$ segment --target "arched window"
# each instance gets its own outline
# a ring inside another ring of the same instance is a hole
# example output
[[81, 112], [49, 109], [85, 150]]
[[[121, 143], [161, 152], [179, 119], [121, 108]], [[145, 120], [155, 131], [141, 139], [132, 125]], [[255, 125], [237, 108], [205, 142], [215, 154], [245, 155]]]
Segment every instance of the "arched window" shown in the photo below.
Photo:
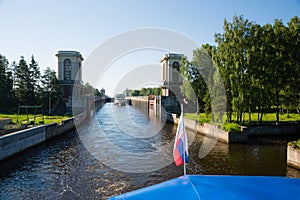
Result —
[[71, 60], [69, 59], [65, 59], [64, 62], [64, 80], [71, 80], [71, 69], [72, 71]]
[[180, 71], [179, 67], [180, 67], [178, 62], [176, 60], [175, 63], [174, 61], [172, 65], [173, 69], [173, 80], [175, 81], [179, 81]]

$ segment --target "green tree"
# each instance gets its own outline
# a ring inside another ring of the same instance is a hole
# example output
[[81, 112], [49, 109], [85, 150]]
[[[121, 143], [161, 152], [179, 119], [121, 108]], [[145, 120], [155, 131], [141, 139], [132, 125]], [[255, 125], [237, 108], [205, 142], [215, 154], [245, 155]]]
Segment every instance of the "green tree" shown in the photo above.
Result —
[[21, 56], [21, 58], [17, 67], [16, 74], [16, 95], [20, 104], [25, 105], [34, 105], [38, 102], [35, 101], [35, 88], [33, 82], [33, 80], [31, 76], [32, 74], [23, 56]]
[[[49, 67], [47, 67], [42, 76], [41, 79], [42, 86], [41, 101], [43, 105], [43, 108], [45, 108], [49, 109], [49, 102], [52, 109], [56, 107], [59, 102], [61, 101], [62, 97], [62, 90], [59, 82], [56, 75], [56, 72]], [[50, 110], [50, 112], [49, 115], [51, 112]]]
[[274, 89], [275, 96], [276, 116], [276, 121], [278, 124], [280, 120], [279, 117], [279, 111], [280, 113], [279, 107], [281, 103], [280, 100], [282, 98], [280, 95], [285, 86], [288, 84], [290, 78], [289, 75], [289, 67], [288, 65], [289, 61], [288, 54], [287, 49], [288, 51], [288, 46], [286, 45], [288, 34], [287, 36], [288, 31], [287, 27], [283, 25], [282, 21], [276, 20], [273, 26], [273, 32], [274, 36], [273, 37], [274, 39], [271, 44], [273, 44], [273, 57], [274, 57], [270, 62], [270, 68], [273, 76], [269, 76], [271, 85]]
[[[193, 90], [195, 93], [197, 97], [197, 102], [198, 106], [197, 113], [198, 113], [204, 110], [206, 114], [212, 113], [211, 112], [210, 103], [210, 98], [208, 85], [212, 85], [213, 83], [213, 76], [212, 78], [213, 72], [211, 67], [212, 65], [212, 60], [210, 52], [211, 48], [210, 46], [206, 44], [207, 45], [201, 45], [203, 46], [199, 49], [194, 50], [193, 55], [193, 59], [191, 62], [191, 64], [189, 72], [190, 79]], [[191, 93], [191, 97], [193, 98], [193, 93]]]
[[288, 103], [286, 106], [291, 110], [293, 109], [298, 110], [297, 111], [300, 116], [300, 58], [300, 50], [299, 52], [300, 46], [300, 18], [296, 16], [289, 21], [288, 26], [288, 39], [287, 43], [288, 63], [289, 73], [288, 75], [290, 78], [289, 84], [287, 89], [283, 89], [288, 93], [285, 96], [286, 100]]
[[293, 17], [286, 27], [280, 20], [275, 20], [273, 25], [269, 24], [261, 26], [242, 17], [234, 16], [232, 22], [224, 21], [224, 33], [215, 35], [216, 42], [218, 43], [218, 47], [213, 55], [213, 59], [217, 65], [222, 75], [226, 90], [228, 105], [227, 117], [231, 122], [231, 110], [237, 114], [237, 122], [244, 122], [244, 113], [249, 112], [249, 121], [251, 124], [251, 114], [254, 110], [258, 110], [258, 120], [262, 123], [262, 117], [265, 112], [276, 111], [276, 120], [279, 124], [279, 120], [280, 105], [289, 110], [295, 109], [299, 104], [299, 34], [299, 17]]
[[140, 94], [140, 90], [131, 90], [130, 93], [131, 96], [142, 96]]
[[88, 83], [83, 84], [81, 88], [81, 95], [87, 95], [91, 96], [96, 95], [96, 89], [91, 85], [87, 82]]
[[248, 90], [246, 81], [249, 80], [249, 73], [247, 73], [249, 68], [249, 52], [251, 48], [250, 32], [250, 28], [253, 23], [246, 19], [242, 16], [234, 16], [231, 23], [226, 20], [224, 22], [224, 34], [217, 34], [215, 37], [218, 44], [218, 62], [219, 68], [225, 68], [219, 70], [225, 73], [225, 78], [228, 78], [230, 82], [230, 87], [231, 107], [237, 114], [237, 122], [243, 122], [243, 114], [245, 110], [247, 88]]
[[12, 73], [9, 69], [9, 63], [5, 56], [0, 55], [0, 78], [1, 82], [0, 93], [0, 111], [2, 112], [6, 112], [13, 108], [15, 105], [15, 99], [13, 89], [13, 84]]
[[212, 113], [212, 121], [221, 122], [223, 117], [223, 112], [225, 107], [227, 106], [223, 104], [226, 102], [226, 97], [225, 93], [222, 79], [219, 71], [214, 64], [212, 57], [216, 52], [216, 48], [210, 45], [206, 44], [199, 49], [194, 50], [193, 55], [193, 60], [190, 62], [184, 57], [181, 62], [182, 64], [181, 68], [181, 72], [184, 78], [183, 83], [181, 87], [181, 91], [184, 96], [190, 101], [196, 98], [197, 104], [197, 114], [201, 111], [205, 111], [206, 115]]
[[15, 85], [16, 75], [16, 71], [18, 66], [16, 62], [14, 60], [11, 64], [11, 67], [10, 68], [12, 73], [13, 85], [13, 90], [15, 90]]
[[35, 86], [34, 87], [34, 94], [35, 96], [34, 101], [36, 104], [40, 104], [41, 100], [40, 98], [42, 93], [42, 89], [40, 85], [41, 75], [40, 70], [38, 64], [35, 59], [33, 55], [32, 54], [31, 60], [29, 66], [29, 71], [31, 79], [31, 85]]

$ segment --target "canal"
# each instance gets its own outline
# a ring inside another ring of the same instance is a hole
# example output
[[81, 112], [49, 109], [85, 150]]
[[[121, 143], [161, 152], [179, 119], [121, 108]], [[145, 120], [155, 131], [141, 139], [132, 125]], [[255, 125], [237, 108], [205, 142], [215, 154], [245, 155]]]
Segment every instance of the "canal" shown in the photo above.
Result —
[[[161, 123], [155, 119], [151, 119], [130, 106], [117, 107], [107, 103], [96, 115], [94, 119], [77, 130], [51, 140], [0, 163], [0, 199], [106, 199], [110, 196], [151, 185], [182, 175], [183, 171], [182, 167], [175, 167], [172, 161], [172, 151], [176, 127], [172, 125]], [[199, 156], [199, 150], [204, 141], [209, 139], [188, 130], [189, 146], [189, 162], [187, 166], [187, 173], [194, 174], [256, 175], [300, 177], [300, 171], [291, 168], [286, 165], [286, 139], [270, 138], [261, 139], [246, 145], [217, 143], [210, 147], [207, 156]]]

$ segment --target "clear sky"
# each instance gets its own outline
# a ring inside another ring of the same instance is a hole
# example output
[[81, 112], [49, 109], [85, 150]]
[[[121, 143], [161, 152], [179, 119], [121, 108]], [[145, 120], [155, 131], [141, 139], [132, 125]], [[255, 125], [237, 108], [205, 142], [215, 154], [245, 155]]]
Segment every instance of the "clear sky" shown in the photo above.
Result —
[[[300, 0], [190, 0], [182, 1], [171, 0], [69, 0], [0, 0], [0, 17], [1, 21], [0, 40], [0, 54], [5, 55], [11, 63], [14, 60], [19, 61], [20, 56], [24, 56], [26, 60], [30, 61], [31, 55], [34, 55], [42, 70], [49, 66], [57, 71], [57, 61], [55, 55], [58, 50], [74, 50], [78, 51], [86, 58], [100, 45], [112, 37], [130, 30], [146, 27], [155, 27], [174, 30], [179, 32], [191, 38], [200, 44], [209, 43], [214, 45], [214, 34], [222, 32], [223, 23], [225, 18], [231, 20], [234, 15], [244, 15], [245, 18], [260, 24], [273, 23], [274, 19], [280, 19], [285, 23], [289, 21], [293, 16], [300, 16]], [[108, 94], [112, 94], [113, 86], [104, 80], [118, 79], [116, 73], [112, 72], [100, 82], [102, 83], [96, 87], [104, 87]], [[164, 52], [155, 52], [153, 57], [143, 58], [146, 60], [133, 64], [136, 65], [146, 64], [157, 62]], [[127, 62], [122, 62], [122, 69], [126, 71], [127, 67], [135, 58], [132, 54], [123, 60]], [[118, 61], [114, 63], [116, 70], [119, 66]]]

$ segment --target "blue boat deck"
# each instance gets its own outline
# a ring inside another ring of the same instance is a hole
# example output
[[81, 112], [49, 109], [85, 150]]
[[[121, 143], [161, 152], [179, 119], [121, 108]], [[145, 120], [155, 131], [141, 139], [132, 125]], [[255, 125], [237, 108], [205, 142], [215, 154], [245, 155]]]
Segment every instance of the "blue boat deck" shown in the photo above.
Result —
[[145, 200], [152, 199], [160, 200], [171, 199], [208, 200], [222, 199], [225, 200], [239, 200], [244, 199], [248, 200], [253, 199], [268, 199], [277, 200], [287, 199], [300, 200], [300, 179], [296, 178], [278, 177], [254, 176], [231, 176], [197, 175], [186, 175], [158, 184], [147, 187], [110, 198], [110, 200], [130, 200], [141, 199]]

